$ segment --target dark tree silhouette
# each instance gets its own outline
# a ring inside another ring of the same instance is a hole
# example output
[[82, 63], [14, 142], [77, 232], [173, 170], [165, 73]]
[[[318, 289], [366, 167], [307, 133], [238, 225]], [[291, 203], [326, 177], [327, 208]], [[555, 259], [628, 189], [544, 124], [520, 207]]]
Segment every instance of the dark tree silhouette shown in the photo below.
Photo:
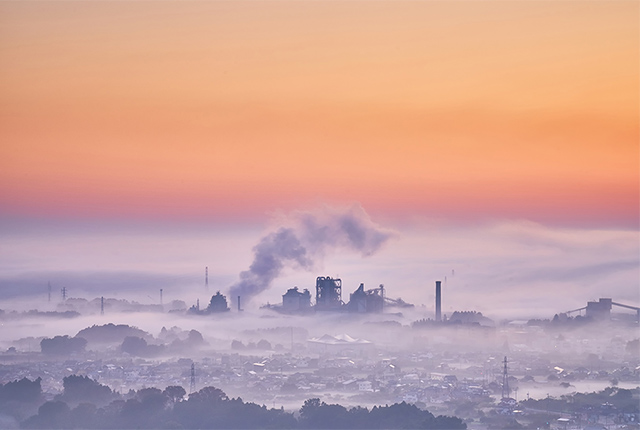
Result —
[[23, 420], [36, 413], [38, 407], [43, 401], [42, 396], [41, 381], [40, 377], [33, 381], [23, 377], [23, 379], [9, 382], [4, 385], [0, 384], [0, 415], [1, 419], [0, 428], [4, 426], [12, 428], [15, 426], [9, 423], [13, 418], [15, 424]]
[[59, 399], [68, 402], [89, 402], [100, 405], [105, 404], [115, 399], [116, 396], [108, 386], [102, 385], [96, 381], [85, 376], [72, 375], [67, 377], [63, 378], [63, 384], [64, 390]]
[[[21, 422], [22, 428], [66, 428], [103, 429], [133, 428], [232, 429], [285, 429], [304, 428], [327, 429], [457, 429], [466, 429], [466, 425], [458, 418], [441, 416], [435, 417], [427, 411], [421, 410], [414, 405], [403, 403], [374, 408], [370, 411], [366, 408], [359, 407], [348, 409], [338, 404], [327, 404], [316, 398], [306, 400], [300, 411], [300, 420], [281, 409], [271, 409], [252, 403], [246, 403], [240, 398], [230, 399], [220, 388], [206, 387], [183, 400], [185, 392], [181, 386], [171, 386], [162, 391], [156, 388], [146, 388], [130, 393], [131, 397], [126, 402], [118, 399], [101, 408], [85, 402], [81, 403], [72, 411], [64, 401], [47, 402], [38, 409], [38, 413]], [[104, 399], [109, 389], [86, 377], [73, 376], [64, 379], [65, 395], [72, 399], [80, 397]], [[634, 400], [626, 392], [620, 396], [625, 401]]]
[[80, 403], [77, 407], [71, 410], [69, 420], [72, 428], [76, 428], [80, 429], [85, 428], [94, 428], [100, 422], [96, 420], [97, 407], [93, 404], [89, 403]]
[[30, 403], [39, 401], [42, 395], [41, 382], [41, 378], [37, 378], [36, 380], [32, 381], [26, 378], [22, 378], [21, 380], [12, 381], [0, 386], [0, 404], [11, 401], [23, 402]]
[[184, 388], [180, 386], [167, 386], [163, 392], [173, 403], [183, 400], [186, 394], [186, 392]]
[[71, 338], [66, 335], [64, 336], [56, 336], [52, 339], [48, 338], [43, 339], [40, 344], [42, 353], [50, 355], [69, 355], [73, 353], [77, 353], [84, 352], [87, 343], [87, 339], [76, 337]]
[[299, 426], [303, 428], [322, 429], [352, 429], [356, 428], [371, 429], [466, 429], [466, 425], [460, 418], [441, 416], [435, 417], [430, 412], [421, 410], [415, 406], [404, 402], [382, 407], [374, 407], [370, 412], [365, 408], [360, 407], [349, 410], [339, 404], [327, 404], [315, 398], [306, 401], [300, 410]]
[[142, 338], [134, 336], [128, 336], [124, 338], [124, 339], [120, 347], [121, 351], [128, 353], [135, 356], [142, 356], [146, 354], [146, 349], [148, 345], [146, 340]]
[[133, 336], [127, 336], [122, 343], [120, 348], [122, 352], [125, 352], [135, 356], [144, 357], [154, 357], [159, 355], [166, 351], [164, 345], [148, 345], [145, 339]]
[[41, 405], [38, 410], [38, 414], [31, 417], [22, 423], [22, 428], [43, 429], [57, 429], [70, 428], [70, 410], [67, 404], [61, 401], [49, 401]]
[[123, 342], [124, 338], [128, 336], [133, 336], [151, 340], [151, 335], [148, 333], [136, 327], [122, 324], [118, 325], [111, 323], [99, 326], [95, 325], [82, 330], [75, 336], [83, 338], [90, 342], [101, 343], [119, 343]]

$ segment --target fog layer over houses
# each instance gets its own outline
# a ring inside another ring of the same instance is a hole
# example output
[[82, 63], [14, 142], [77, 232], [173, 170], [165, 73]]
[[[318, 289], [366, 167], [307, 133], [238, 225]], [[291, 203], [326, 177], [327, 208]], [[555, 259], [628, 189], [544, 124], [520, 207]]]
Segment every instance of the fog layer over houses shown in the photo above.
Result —
[[[64, 396], [64, 378], [82, 374], [121, 395], [146, 388], [182, 387], [187, 395], [211, 385], [234, 397], [295, 412], [309, 399], [346, 406], [372, 406], [405, 402], [438, 414], [461, 416], [470, 428], [482, 428], [502, 416], [536, 425], [532, 415], [516, 416], [523, 403], [602, 389], [628, 390], [640, 385], [638, 343], [638, 232], [622, 230], [577, 230], [520, 222], [501, 223], [474, 227], [435, 223], [426, 228], [378, 226], [357, 206], [342, 210], [324, 209], [277, 216], [265, 229], [227, 231], [200, 229], [158, 233], [153, 227], [96, 229], [72, 233], [59, 226], [35, 233], [18, 229], [5, 237], [2, 286], [0, 348], [2, 384], [21, 379], [39, 380], [46, 399]], [[625, 422], [637, 418], [635, 412], [617, 418]], [[295, 296], [298, 300], [285, 304], [287, 296]]]

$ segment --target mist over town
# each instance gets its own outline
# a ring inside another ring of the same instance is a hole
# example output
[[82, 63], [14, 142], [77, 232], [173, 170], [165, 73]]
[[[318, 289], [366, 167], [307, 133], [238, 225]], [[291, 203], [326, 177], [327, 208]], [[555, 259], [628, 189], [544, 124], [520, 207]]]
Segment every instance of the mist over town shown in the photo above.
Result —
[[34, 1], [0, 1], [0, 429], [299, 429], [640, 430], [640, 46], [640, 3], [624, 0], [554, 1], [271, 1]]
[[[64, 248], [73, 261], [65, 271], [45, 271], [5, 278], [0, 343], [4, 391], [18, 390], [19, 384], [38, 384], [22, 402], [7, 396], [2, 411], [2, 423], [5, 428], [113, 428], [125, 427], [162, 428], [169, 427], [318, 428], [373, 426], [372, 422], [348, 415], [357, 409], [399, 404], [417, 406], [410, 414], [428, 410], [435, 422], [420, 416], [409, 422], [400, 421], [393, 410], [380, 410], [389, 426], [440, 428], [579, 428], [605, 424], [631, 428], [638, 423], [637, 404], [640, 366], [637, 295], [632, 287], [638, 272], [635, 232], [552, 229], [528, 222], [490, 226], [492, 239], [487, 241], [486, 230], [466, 229], [466, 235], [446, 224], [421, 238], [400, 229], [380, 226], [358, 205], [340, 209], [327, 206], [281, 215], [254, 238], [245, 262], [234, 269], [219, 263], [197, 267], [191, 262], [195, 274], [182, 273], [184, 261], [166, 250], [154, 250], [146, 234], [122, 236], [131, 244], [122, 257], [112, 258], [111, 267], [157, 257], [157, 273], [107, 270], [108, 249], [85, 250], [81, 240]], [[225, 407], [232, 399], [269, 408], [274, 416], [234, 421]], [[218, 390], [215, 413], [191, 420], [181, 408], [195, 408], [209, 386]], [[59, 235], [52, 230], [40, 250], [33, 246], [29, 259], [43, 258]], [[170, 238], [202, 247], [212, 234], [201, 229], [190, 238]], [[406, 258], [388, 259], [383, 253], [395, 243], [403, 244]], [[120, 245], [104, 230], [82, 233], [105, 238], [105, 246]], [[103, 263], [100, 273], [78, 265], [82, 258]], [[539, 286], [554, 283], [565, 290], [549, 294]], [[576, 406], [575, 396], [598, 393]], [[599, 256], [604, 245], [611, 250], [605, 263]], [[602, 398], [619, 400], [603, 409]], [[484, 256], [469, 251], [484, 244]], [[582, 284], [582, 297], [576, 297], [576, 284]], [[331, 268], [344, 276], [325, 274]], [[385, 264], [375, 263], [380, 254]]]

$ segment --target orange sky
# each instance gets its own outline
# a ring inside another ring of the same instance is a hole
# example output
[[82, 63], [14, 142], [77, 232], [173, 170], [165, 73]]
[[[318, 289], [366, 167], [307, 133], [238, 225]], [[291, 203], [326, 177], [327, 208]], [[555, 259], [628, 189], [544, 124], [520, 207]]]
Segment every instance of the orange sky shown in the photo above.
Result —
[[513, 217], [545, 221], [637, 225], [639, 200], [639, 4], [634, 1], [482, 2], [408, 1], [319, 1], [73, 2], [0, 2], [0, 215], [85, 217], [252, 218], [278, 208], [289, 209], [312, 202], [359, 202], [369, 211], [392, 216]]

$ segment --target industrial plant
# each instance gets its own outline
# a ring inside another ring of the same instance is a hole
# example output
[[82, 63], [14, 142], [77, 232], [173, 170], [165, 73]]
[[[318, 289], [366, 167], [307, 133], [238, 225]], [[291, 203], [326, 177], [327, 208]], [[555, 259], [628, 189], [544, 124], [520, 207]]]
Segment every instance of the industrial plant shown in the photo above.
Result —
[[573, 313], [585, 311], [585, 317], [595, 320], [607, 320], [611, 319], [611, 311], [613, 306], [619, 307], [636, 311], [636, 322], [640, 321], [640, 308], [638, 307], [613, 302], [611, 298], [601, 298], [597, 301], [589, 301], [586, 306], [566, 312], [567, 316]]
[[[296, 286], [289, 289], [282, 296], [282, 304], [266, 304], [260, 308], [269, 309], [284, 314], [309, 315], [320, 313], [372, 314], [383, 313], [388, 309], [411, 308], [415, 306], [399, 298], [395, 299], [387, 297], [384, 285], [380, 284], [377, 288], [367, 289], [363, 282], [350, 294], [347, 303], [343, 299], [343, 284], [341, 279], [328, 276], [316, 277], [315, 298], [307, 287], [301, 290]], [[456, 310], [448, 317], [442, 314], [442, 281], [435, 281], [435, 298], [433, 319], [427, 318], [414, 322], [416, 326], [446, 325], [457, 324], [487, 326], [495, 326], [494, 322], [479, 312], [471, 311], [461, 312]], [[638, 324], [640, 320], [640, 308], [615, 302], [610, 298], [601, 298], [597, 301], [590, 301], [583, 307], [560, 313], [555, 317], [563, 321], [572, 320], [572, 314], [579, 313], [578, 318], [587, 321], [608, 321], [616, 318], [611, 311], [614, 306], [636, 311], [634, 316], [626, 315], [634, 320], [630, 323]], [[200, 308], [199, 301], [186, 312], [193, 315], [206, 315], [224, 313], [230, 311], [226, 297], [218, 291], [211, 299], [209, 304], [205, 309]], [[237, 311], [241, 313], [241, 296], [237, 296]]]
[[263, 307], [283, 313], [294, 314], [303, 314], [317, 312], [327, 312], [370, 313], [382, 313], [388, 307], [404, 308], [413, 307], [414, 305], [406, 302], [399, 298], [393, 299], [385, 296], [385, 287], [381, 283], [378, 288], [366, 290], [363, 282], [354, 292], [350, 294], [349, 301], [345, 303], [342, 298], [342, 279], [321, 276], [316, 278], [315, 297], [315, 304], [312, 304], [312, 293], [307, 289], [300, 291], [297, 286], [289, 289], [282, 297], [282, 305], [267, 305]]

